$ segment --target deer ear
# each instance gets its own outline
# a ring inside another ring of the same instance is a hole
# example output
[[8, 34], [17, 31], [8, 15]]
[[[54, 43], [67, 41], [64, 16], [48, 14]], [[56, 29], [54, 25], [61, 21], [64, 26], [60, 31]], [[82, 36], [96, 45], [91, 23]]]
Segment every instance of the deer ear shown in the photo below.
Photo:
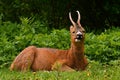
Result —
[[71, 24], [70, 29], [70, 31], [74, 28]]

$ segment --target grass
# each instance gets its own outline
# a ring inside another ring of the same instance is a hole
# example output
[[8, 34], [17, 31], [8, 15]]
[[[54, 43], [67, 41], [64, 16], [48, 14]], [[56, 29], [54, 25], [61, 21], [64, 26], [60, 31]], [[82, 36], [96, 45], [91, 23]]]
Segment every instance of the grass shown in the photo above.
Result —
[[68, 72], [64, 72], [50, 71], [51, 72], [46, 71], [32, 72], [31, 71], [25, 72], [10, 71], [8, 68], [0, 69], [0, 80], [120, 80], [120, 74], [119, 76], [120, 70], [120, 66], [118, 62], [118, 64], [110, 65], [102, 65], [96, 62], [92, 61], [90, 61], [90, 65], [89, 63], [87, 70], [83, 71]]

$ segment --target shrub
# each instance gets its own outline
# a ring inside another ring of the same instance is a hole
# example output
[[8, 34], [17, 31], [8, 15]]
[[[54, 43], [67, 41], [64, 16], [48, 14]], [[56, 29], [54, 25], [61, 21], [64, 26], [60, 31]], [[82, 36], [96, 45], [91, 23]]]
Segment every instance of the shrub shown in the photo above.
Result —
[[96, 35], [92, 33], [87, 33], [86, 38], [85, 44], [86, 48], [85, 52], [90, 59], [92, 60], [96, 60], [100, 62], [108, 62], [112, 60], [119, 59], [120, 57], [120, 36], [119, 38], [120, 34], [120, 29], [118, 28], [115, 28], [111, 29], [105, 30], [105, 32], [103, 32], [99, 35]]
[[63, 29], [61, 30], [52, 30], [50, 34], [40, 34], [42, 33], [37, 34], [34, 36], [32, 41], [31, 42], [32, 46], [33, 44], [38, 46], [41, 47], [48, 47], [55, 48], [64, 49], [68, 49], [70, 44], [70, 39], [69, 32], [67, 30]]
[[[40, 28], [40, 30], [39, 31], [43, 33], [48, 31], [46, 27], [47, 24], [40, 22], [37, 21], [35, 22], [34, 23], [32, 18], [27, 19], [29, 18], [21, 18], [21, 24], [19, 24], [8, 22], [4, 22], [1, 24], [0, 25], [0, 67], [8, 66], [10, 63], [21, 50], [30, 45], [30, 43], [32, 40], [34, 35], [38, 33], [39, 32], [35, 32]], [[44, 29], [41, 28], [44, 27]]]
[[[21, 51], [26, 47], [32, 45], [39, 47], [47, 47], [61, 49], [68, 49], [70, 46], [70, 38], [69, 31], [65, 29], [58, 30], [56, 29], [49, 29], [47, 25], [47, 23], [43, 22], [34, 21], [33, 19], [29, 18], [21, 18], [21, 24], [12, 23], [10, 22], [6, 22], [2, 24], [0, 24], [1, 25], [0, 28], [0, 67], [2, 67], [9, 66], [10, 64], [13, 60], [19, 53]], [[96, 34], [96, 36], [93, 32], [89, 33], [86, 34], [85, 47], [85, 53], [90, 60], [93, 60], [104, 63], [119, 59], [120, 59], [120, 28], [112, 28], [114, 29], [110, 29], [106, 30], [100, 34]]]

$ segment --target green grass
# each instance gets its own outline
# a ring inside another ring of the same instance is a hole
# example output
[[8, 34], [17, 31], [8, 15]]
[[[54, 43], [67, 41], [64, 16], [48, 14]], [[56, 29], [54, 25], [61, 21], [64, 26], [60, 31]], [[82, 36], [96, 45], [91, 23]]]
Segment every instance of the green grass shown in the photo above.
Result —
[[88, 66], [87, 70], [83, 71], [68, 72], [64, 72], [50, 71], [51, 72], [46, 71], [32, 72], [31, 71], [25, 72], [9, 71], [9, 69], [0, 69], [0, 80], [120, 80], [120, 64], [118, 63], [107, 65], [102, 65], [96, 62], [92, 61], [91, 60]]

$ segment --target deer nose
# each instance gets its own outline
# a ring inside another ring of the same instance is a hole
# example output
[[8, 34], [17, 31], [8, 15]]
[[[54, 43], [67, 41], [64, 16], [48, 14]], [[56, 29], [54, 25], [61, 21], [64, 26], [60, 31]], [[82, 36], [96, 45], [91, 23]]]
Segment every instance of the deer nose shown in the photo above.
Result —
[[77, 37], [76, 35], [77, 39], [82, 39], [83, 38], [83, 34], [79, 31], [77, 33]]
[[78, 34], [77, 37], [77, 39], [82, 39], [83, 37], [83, 35], [82, 34]]

